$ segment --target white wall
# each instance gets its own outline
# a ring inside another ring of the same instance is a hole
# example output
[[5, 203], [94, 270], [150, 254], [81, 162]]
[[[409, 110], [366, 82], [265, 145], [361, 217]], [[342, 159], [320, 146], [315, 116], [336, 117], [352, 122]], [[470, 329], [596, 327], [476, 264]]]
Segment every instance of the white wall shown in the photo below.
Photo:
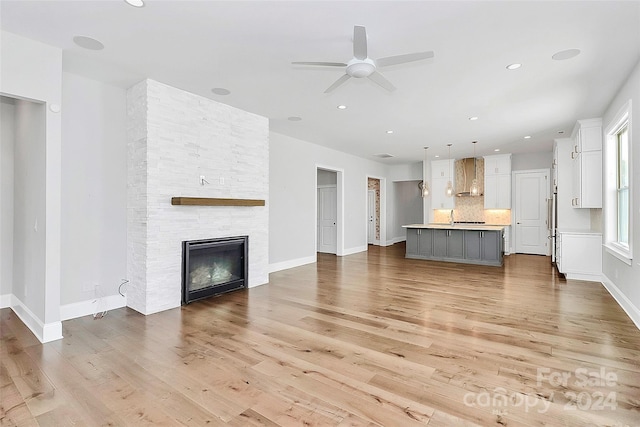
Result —
[[[60, 258], [61, 160], [61, 114], [48, 107], [61, 105], [62, 53], [60, 49], [2, 31], [0, 35], [2, 58], [0, 65], [0, 94], [45, 103], [40, 107], [45, 118], [45, 142], [44, 165], [38, 165], [44, 168], [45, 178], [43, 184], [45, 213], [39, 220], [43, 226], [39, 228], [45, 235], [43, 247], [36, 250], [44, 252], [45, 261], [43, 265], [34, 265], [33, 268], [43, 270], [33, 275], [40, 277], [44, 274], [44, 287], [40, 290], [44, 303], [44, 308], [37, 304], [31, 307], [14, 294], [12, 298], [11, 307], [40, 340], [44, 342], [62, 338], [62, 326], [60, 320]], [[18, 237], [16, 232], [14, 242]]]
[[545, 152], [540, 152], [516, 154], [512, 154], [512, 171], [542, 169], [551, 169], [553, 158], [553, 151], [543, 151]]
[[315, 240], [316, 170], [318, 166], [344, 170], [344, 249], [346, 254], [367, 250], [366, 222], [367, 214], [367, 176], [386, 178], [386, 169], [385, 165], [276, 133], [270, 132], [270, 163], [269, 262], [273, 270], [273, 265], [292, 266], [315, 260], [316, 254]]
[[387, 176], [390, 181], [408, 181], [413, 180], [422, 181], [423, 177], [423, 162], [422, 161], [418, 162], [414, 162], [406, 164], [393, 165], [387, 166]]
[[[631, 227], [631, 236], [634, 254], [632, 265], [627, 265], [603, 249], [603, 273], [605, 277], [605, 285], [620, 304], [634, 321], [640, 329], [640, 193], [640, 62], [635, 68], [627, 80], [606, 110], [603, 116], [603, 129], [607, 128], [619, 110], [628, 100], [632, 99], [631, 135], [632, 169], [631, 181], [632, 191], [632, 211], [633, 221]], [[604, 221], [610, 220], [605, 216]]]
[[45, 319], [45, 276], [46, 218], [45, 199], [46, 195], [45, 122], [45, 105], [23, 100], [16, 100], [15, 105], [14, 189], [14, 207], [13, 282], [12, 293], [39, 319]]
[[0, 306], [10, 306], [10, 297], [13, 291], [13, 260], [14, 194], [14, 147], [15, 137], [14, 133], [15, 117], [15, 107], [13, 98], [0, 97], [0, 298], [7, 300], [0, 302]]
[[[402, 205], [410, 199], [402, 195], [397, 194], [398, 189], [396, 183], [400, 182], [415, 181], [414, 185], [417, 189], [417, 182], [423, 181], [423, 161], [406, 164], [393, 165], [387, 166], [387, 222], [386, 245], [397, 243], [406, 239], [406, 232], [401, 226], [407, 224], [407, 218], [413, 218], [416, 207], [410, 204], [406, 206]], [[422, 218], [412, 221], [412, 223], [420, 223], [424, 222]], [[422, 199], [420, 196], [421, 205], [425, 203], [430, 198]], [[403, 213], [407, 209], [414, 213]], [[420, 209], [421, 215], [424, 208], [421, 206]], [[401, 206], [396, 204], [401, 203]]]
[[394, 191], [394, 203], [395, 217], [393, 233], [390, 238], [397, 242], [406, 240], [406, 229], [401, 226], [403, 225], [419, 223], [423, 223], [423, 200], [421, 196], [421, 191], [417, 184], [421, 181], [402, 181], [393, 183]]
[[[62, 217], [61, 262], [62, 284], [60, 299], [63, 306], [85, 301], [90, 312], [98, 310], [88, 300], [117, 295], [121, 279], [126, 278], [126, 218], [127, 188], [126, 93], [124, 89], [111, 86], [70, 73], [63, 73], [62, 158]], [[65, 314], [64, 306], [62, 319], [90, 313], [85, 312]]]

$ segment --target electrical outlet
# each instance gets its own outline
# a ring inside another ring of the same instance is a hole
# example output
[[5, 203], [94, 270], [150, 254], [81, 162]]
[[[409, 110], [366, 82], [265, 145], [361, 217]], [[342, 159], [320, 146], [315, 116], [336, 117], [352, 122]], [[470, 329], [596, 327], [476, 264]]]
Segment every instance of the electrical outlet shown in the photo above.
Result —
[[224, 185], [225, 183], [225, 179], [224, 177], [220, 177], [219, 180], [220, 185]]

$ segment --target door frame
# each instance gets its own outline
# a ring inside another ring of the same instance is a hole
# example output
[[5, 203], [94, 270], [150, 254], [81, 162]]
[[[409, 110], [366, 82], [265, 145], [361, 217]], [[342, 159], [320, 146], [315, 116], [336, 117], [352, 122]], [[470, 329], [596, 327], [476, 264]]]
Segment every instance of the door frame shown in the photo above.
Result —
[[313, 233], [314, 239], [314, 252], [317, 262], [318, 234], [318, 196], [318, 170], [324, 170], [336, 173], [337, 177], [336, 184], [336, 208], [337, 212], [336, 221], [336, 255], [341, 256], [345, 255], [344, 242], [344, 169], [322, 164], [316, 164], [314, 170], [314, 221], [313, 225], [314, 229]]
[[[512, 200], [511, 219], [511, 229], [510, 244], [513, 245], [513, 249], [512, 253], [517, 253], [516, 248], [517, 235], [516, 224], [516, 214], [517, 204], [515, 203], [516, 199], [516, 176], [519, 175], [533, 173], [541, 173], [546, 174], [547, 178], [546, 197], [544, 203], [546, 204], [551, 194], [552, 181], [549, 168], [544, 169], [533, 169], [512, 171], [511, 200]], [[547, 252], [546, 256], [551, 256], [551, 243], [547, 247]], [[548, 234], [549, 237], [551, 234]]]
[[374, 216], [373, 225], [374, 233], [373, 237], [369, 235], [370, 231], [369, 218], [370, 213], [369, 210], [370, 206], [369, 199], [373, 193], [373, 205], [374, 213], [376, 209], [375, 190], [368, 189], [367, 194], [367, 218], [368, 224], [367, 231], [367, 244], [379, 244], [379, 240], [375, 236], [375, 227], [377, 223], [377, 219], [375, 215]]
[[364, 180], [364, 231], [364, 243], [363, 247], [368, 251], [368, 189], [368, 182], [369, 178], [376, 179], [380, 181], [380, 217], [379, 221], [380, 233], [379, 241], [373, 245], [387, 246], [386, 231], [386, 178], [379, 176], [367, 174]]
[[[329, 184], [327, 185], [317, 185], [316, 211], [316, 215], [319, 215], [320, 207], [318, 202], [320, 195], [320, 190], [329, 188], [336, 189], [336, 252], [337, 254], [337, 185], [333, 184]], [[321, 217], [317, 216], [316, 233], [316, 252], [323, 253], [327, 253], [334, 254], [336, 253], [330, 252], [323, 252], [318, 249], [320, 249], [318, 245], [319, 241], [318, 242], [318, 237], [321, 231], [320, 223], [319, 222]]]

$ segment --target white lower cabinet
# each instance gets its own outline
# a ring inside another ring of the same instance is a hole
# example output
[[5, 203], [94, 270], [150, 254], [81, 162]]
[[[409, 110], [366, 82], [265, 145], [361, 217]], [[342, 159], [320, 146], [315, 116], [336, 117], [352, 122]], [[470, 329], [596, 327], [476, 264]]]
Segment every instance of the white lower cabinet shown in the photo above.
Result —
[[577, 231], [557, 231], [557, 248], [556, 263], [559, 271], [564, 274], [569, 279], [596, 281], [601, 281], [602, 277], [602, 237], [601, 233], [575, 230]]
[[511, 174], [501, 174], [499, 175], [485, 175], [484, 200], [484, 209], [511, 209]]

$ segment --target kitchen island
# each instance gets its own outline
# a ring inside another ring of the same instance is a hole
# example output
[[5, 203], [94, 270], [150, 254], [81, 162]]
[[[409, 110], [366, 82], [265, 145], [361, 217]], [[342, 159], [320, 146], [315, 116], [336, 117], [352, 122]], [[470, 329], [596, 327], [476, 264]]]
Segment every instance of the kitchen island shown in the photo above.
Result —
[[406, 250], [405, 258], [432, 260], [496, 266], [502, 266], [504, 253], [503, 240], [504, 226], [472, 224], [412, 224], [402, 226], [407, 229]]

